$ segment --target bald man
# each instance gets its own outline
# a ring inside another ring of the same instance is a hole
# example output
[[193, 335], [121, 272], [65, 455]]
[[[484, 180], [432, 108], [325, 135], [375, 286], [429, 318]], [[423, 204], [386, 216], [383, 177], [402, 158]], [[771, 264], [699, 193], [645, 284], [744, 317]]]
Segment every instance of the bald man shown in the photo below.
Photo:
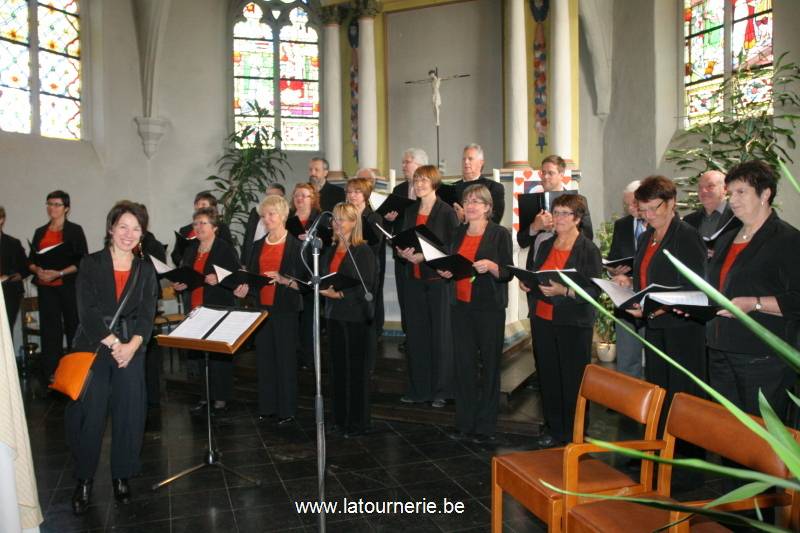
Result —
[[[701, 204], [699, 209], [685, 216], [683, 220], [697, 229], [701, 236], [708, 238], [726, 225], [734, 215], [726, 199], [725, 174], [717, 170], [709, 170], [700, 175], [697, 186], [698, 199]], [[732, 221], [729, 227], [733, 227], [736, 221]]]

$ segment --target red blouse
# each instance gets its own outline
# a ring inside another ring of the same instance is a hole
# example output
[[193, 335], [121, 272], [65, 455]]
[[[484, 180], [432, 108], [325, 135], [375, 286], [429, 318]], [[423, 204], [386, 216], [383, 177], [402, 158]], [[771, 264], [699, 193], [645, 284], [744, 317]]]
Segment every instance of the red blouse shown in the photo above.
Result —
[[[259, 273], [279, 271], [285, 247], [285, 240], [275, 244], [271, 244], [265, 240], [259, 259]], [[273, 305], [276, 289], [276, 284], [270, 283], [261, 288], [260, 295], [260, 304], [269, 306]]]
[[730, 247], [724, 261], [720, 273], [718, 289], [722, 291], [728, 274], [730, 269], [735, 262], [738, 256], [747, 246], [750, 242], [743, 242], [741, 243], [733, 243]]
[[338, 272], [342, 262], [346, 254], [346, 250], [340, 250], [337, 248], [331, 260], [329, 270], [330, 273]]
[[647, 245], [640, 267], [639, 273], [640, 285], [640, 289], [646, 288], [648, 284], [647, 273], [650, 263], [652, 259], [659, 247], [659, 245], [651, 241]]
[[[474, 236], [466, 235], [465, 236], [457, 252], [474, 263], [483, 234]], [[456, 282], [456, 298], [460, 301], [468, 303], [471, 301], [472, 284], [473, 278], [464, 278]]]
[[[207, 252], [202, 253], [198, 252], [193, 265], [193, 269], [199, 273], [204, 275], [205, 266], [209, 253]], [[204, 296], [203, 292], [204, 290], [202, 285], [194, 290], [192, 290], [190, 304], [191, 309], [202, 305]]]
[[[572, 249], [563, 250], [559, 250], [553, 247], [545, 261], [540, 268], [540, 270], [559, 270], [564, 269]], [[546, 320], [553, 320], [553, 305], [542, 300], [537, 300], [535, 315], [540, 318]]]
[[116, 300], [119, 301], [130, 276], [130, 270], [124, 271], [120, 271], [114, 270], [115, 288]]
[[[38, 250], [40, 250], [59, 244], [63, 243], [63, 231], [53, 231], [48, 229], [45, 232], [38, 246]], [[63, 279], [57, 278], [49, 282], [37, 281], [37, 285], [44, 286], [54, 287], [63, 285]]]
[[[417, 226], [422, 225], [426, 225], [429, 217], [428, 215], [417, 214], [415, 225]], [[420, 264], [413, 264], [413, 277], [416, 279], [421, 279], [421, 275]]]

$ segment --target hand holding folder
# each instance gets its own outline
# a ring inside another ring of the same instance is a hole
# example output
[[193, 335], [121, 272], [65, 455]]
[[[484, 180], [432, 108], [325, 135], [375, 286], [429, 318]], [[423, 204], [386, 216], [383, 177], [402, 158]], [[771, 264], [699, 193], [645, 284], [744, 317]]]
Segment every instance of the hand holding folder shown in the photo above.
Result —
[[275, 283], [272, 278], [245, 270], [230, 271], [217, 265], [213, 265], [214, 270], [221, 286], [234, 291], [239, 286], [245, 284], [253, 289], [258, 290], [269, 284]]
[[473, 267], [473, 262], [457, 253], [449, 255], [443, 252], [423, 237], [418, 236], [424, 258], [427, 265], [436, 270], [445, 271], [452, 273], [453, 279], [461, 279], [473, 277], [475, 273]]
[[[390, 194], [374, 211], [383, 217], [387, 214], [391, 212], [403, 213], [407, 207], [413, 204], [417, 200], [412, 200], [406, 197], [394, 194]], [[372, 195], [370, 199], [372, 201]]]
[[152, 256], [148, 256], [154, 266], [159, 279], [165, 278], [174, 283], [182, 283], [186, 285], [188, 290], [192, 290], [203, 285], [205, 277], [200, 273], [189, 267], [185, 266], [172, 269], [165, 263]]
[[426, 225], [419, 225], [405, 230], [395, 235], [390, 234], [379, 224], [375, 223], [374, 225], [379, 231], [383, 233], [393, 246], [402, 250], [404, 249], [413, 248], [415, 253], [422, 253], [422, 248], [420, 244], [420, 236], [435, 246], [444, 246], [441, 241]]

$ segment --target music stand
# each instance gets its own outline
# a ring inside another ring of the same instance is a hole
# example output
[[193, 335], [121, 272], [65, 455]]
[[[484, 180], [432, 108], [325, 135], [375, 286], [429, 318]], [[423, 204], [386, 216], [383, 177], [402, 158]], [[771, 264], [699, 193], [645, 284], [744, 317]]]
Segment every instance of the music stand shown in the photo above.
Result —
[[[267, 316], [267, 311], [253, 312], [258, 315], [250, 326], [232, 343], [205, 339], [217, 328], [223, 324], [230, 312], [211, 326], [201, 338], [182, 337], [166, 335], [158, 335], [156, 339], [159, 345], [177, 348], [203, 351], [205, 366], [205, 378], [208, 448], [203, 462], [174, 474], [155, 484], [150, 488], [154, 491], [205, 467], [210, 466], [217, 467], [228, 473], [233, 474], [257, 486], [261, 486], [261, 481], [251, 477], [227, 466], [219, 460], [220, 452], [213, 447], [212, 434], [210, 389], [209, 380], [209, 352], [229, 354], [234, 354], [244, 342], [255, 330]], [[194, 316], [190, 314], [183, 322], [191, 320]]]

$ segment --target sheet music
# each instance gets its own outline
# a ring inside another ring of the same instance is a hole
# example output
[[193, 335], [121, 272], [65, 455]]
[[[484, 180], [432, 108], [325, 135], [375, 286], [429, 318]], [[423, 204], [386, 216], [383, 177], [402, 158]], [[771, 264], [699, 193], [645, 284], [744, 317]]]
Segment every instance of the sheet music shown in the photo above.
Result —
[[544, 210], [549, 212], [550, 210], [550, 192], [544, 192], [543, 194], [544, 206]]
[[667, 305], [680, 305], [703, 306], [709, 306], [709, 302], [706, 294], [701, 291], [677, 291], [673, 292], [653, 292], [648, 294], [648, 297], [657, 302]]
[[220, 323], [217, 327], [206, 339], [206, 340], [223, 342], [230, 345], [234, 344], [251, 325], [260, 317], [260, 313], [256, 312], [240, 311], [231, 311], [222, 323]]
[[167, 336], [194, 339], [202, 339], [205, 334], [221, 319], [229, 312], [222, 310], [217, 310], [204, 307], [198, 307], [191, 312], [188, 317], [171, 332]]
[[152, 255], [147, 254], [153, 264], [156, 271], [158, 275], [164, 274], [173, 270], [165, 263], [156, 258]]
[[44, 248], [37, 251], [36, 253], [39, 254], [44, 254], [62, 245], [64, 243], [57, 243], [57, 244], [50, 246]]
[[441, 251], [423, 237], [417, 232], [416, 232], [420, 245], [422, 253], [424, 257], [425, 261], [431, 261], [442, 257], [446, 257], [446, 254]]
[[612, 281], [599, 278], [592, 278], [592, 281], [602, 289], [610, 298], [616, 307], [618, 307], [627, 301], [635, 295], [635, 293], [632, 289], [623, 287]]
[[218, 282], [220, 282], [232, 274], [233, 272], [223, 268], [215, 264], [214, 263], [213, 268], [218, 279]]
[[390, 240], [394, 238], [394, 235], [391, 234], [384, 229], [379, 223], [375, 222], [374, 225]]
[[384, 201], [388, 199], [388, 195], [374, 191], [372, 191], [370, 195], [369, 201], [371, 208], [375, 211], [382, 205]]

